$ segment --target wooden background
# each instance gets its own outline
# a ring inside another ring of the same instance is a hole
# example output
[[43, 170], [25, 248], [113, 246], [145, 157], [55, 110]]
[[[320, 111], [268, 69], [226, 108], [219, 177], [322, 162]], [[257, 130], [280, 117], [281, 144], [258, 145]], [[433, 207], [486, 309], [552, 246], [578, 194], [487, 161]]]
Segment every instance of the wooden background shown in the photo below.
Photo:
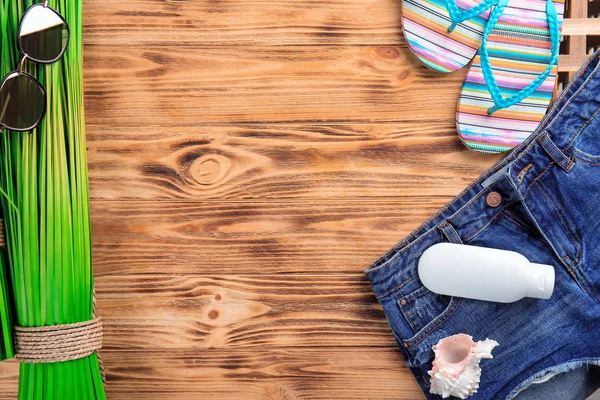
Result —
[[[469, 152], [460, 144], [455, 131], [455, 105], [465, 70], [445, 77], [428, 71], [409, 53], [401, 33], [399, 0], [85, 0], [85, 90], [92, 203], [94, 255], [99, 311], [105, 326], [103, 357], [108, 375], [107, 393], [110, 399], [423, 399], [422, 395], [395, 346], [390, 329], [362, 271], [498, 159]], [[563, 78], [578, 69], [587, 51], [585, 35], [566, 43], [560, 63]], [[566, 35], [600, 34], [600, 24], [586, 19], [588, 3], [580, 0], [580, 11], [563, 27]], [[0, 398], [16, 398], [18, 367], [13, 361], [0, 364]]]

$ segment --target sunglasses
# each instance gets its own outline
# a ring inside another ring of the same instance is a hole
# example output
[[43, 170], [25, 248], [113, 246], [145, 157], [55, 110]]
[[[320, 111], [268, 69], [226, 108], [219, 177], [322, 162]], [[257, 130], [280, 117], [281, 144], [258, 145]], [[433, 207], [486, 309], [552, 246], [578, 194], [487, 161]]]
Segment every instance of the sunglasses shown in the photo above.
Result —
[[38, 126], [46, 111], [46, 92], [40, 82], [30, 74], [24, 71], [24, 67], [27, 60], [42, 64], [50, 64], [60, 60], [67, 48], [69, 37], [69, 29], [66, 21], [58, 12], [49, 7], [47, 0], [43, 3], [34, 4], [26, 11], [20, 23], [18, 34], [18, 45], [22, 57], [16, 70], [7, 74], [0, 84], [0, 132], [6, 129], [23, 132], [31, 130]]

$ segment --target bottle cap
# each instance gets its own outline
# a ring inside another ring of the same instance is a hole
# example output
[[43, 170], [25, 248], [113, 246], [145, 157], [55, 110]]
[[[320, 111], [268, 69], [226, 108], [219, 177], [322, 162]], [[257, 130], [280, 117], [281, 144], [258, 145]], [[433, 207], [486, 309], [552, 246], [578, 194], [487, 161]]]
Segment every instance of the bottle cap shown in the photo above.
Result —
[[550, 265], [530, 263], [531, 271], [531, 280], [530, 287], [526, 296], [527, 297], [545, 299], [549, 299], [553, 292], [555, 280], [555, 275], [554, 268]]

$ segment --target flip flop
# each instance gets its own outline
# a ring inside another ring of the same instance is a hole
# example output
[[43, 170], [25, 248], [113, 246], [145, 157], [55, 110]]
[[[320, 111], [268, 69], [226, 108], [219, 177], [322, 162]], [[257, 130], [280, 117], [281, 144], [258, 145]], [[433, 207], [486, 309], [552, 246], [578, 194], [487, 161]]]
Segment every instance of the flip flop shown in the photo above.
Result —
[[481, 44], [484, 29], [490, 14], [489, 9], [495, 5], [498, 0], [403, 0], [402, 11], [402, 25], [404, 36], [411, 50], [420, 60], [425, 65], [436, 72], [448, 73], [461, 69], [472, 60]]
[[557, 64], [565, 0], [499, 0], [491, 14], [483, 35], [482, 44], [468, 72], [459, 97], [457, 109], [457, 130], [462, 141], [470, 149], [484, 153], [505, 152], [517, 146], [534, 132], [543, 118], [551, 102], [557, 74]]

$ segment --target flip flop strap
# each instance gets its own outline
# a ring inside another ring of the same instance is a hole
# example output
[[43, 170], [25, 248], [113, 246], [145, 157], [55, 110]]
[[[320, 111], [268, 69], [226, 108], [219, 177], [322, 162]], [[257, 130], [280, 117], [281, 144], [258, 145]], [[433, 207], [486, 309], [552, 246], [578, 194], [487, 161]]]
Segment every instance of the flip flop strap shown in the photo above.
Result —
[[446, 0], [446, 4], [452, 23], [448, 29], [448, 32], [452, 32], [458, 24], [467, 20], [471, 19], [476, 16], [482, 13], [496, 4], [498, 0], [485, 0], [476, 6], [469, 9], [462, 10], [457, 7], [455, 0]]
[[487, 112], [491, 114], [501, 109], [506, 108], [518, 103], [532, 94], [547, 78], [558, 59], [560, 40], [560, 31], [556, 8], [552, 0], [547, 0], [546, 7], [547, 20], [549, 24], [552, 47], [551, 59], [548, 66], [544, 72], [538, 76], [528, 85], [516, 93], [504, 98], [494, 77], [488, 53], [488, 37], [498, 21], [509, 0], [500, 0], [494, 9], [484, 31], [482, 43], [480, 50], [481, 66], [484, 78], [488, 89], [495, 104], [494, 106], [489, 108]]

